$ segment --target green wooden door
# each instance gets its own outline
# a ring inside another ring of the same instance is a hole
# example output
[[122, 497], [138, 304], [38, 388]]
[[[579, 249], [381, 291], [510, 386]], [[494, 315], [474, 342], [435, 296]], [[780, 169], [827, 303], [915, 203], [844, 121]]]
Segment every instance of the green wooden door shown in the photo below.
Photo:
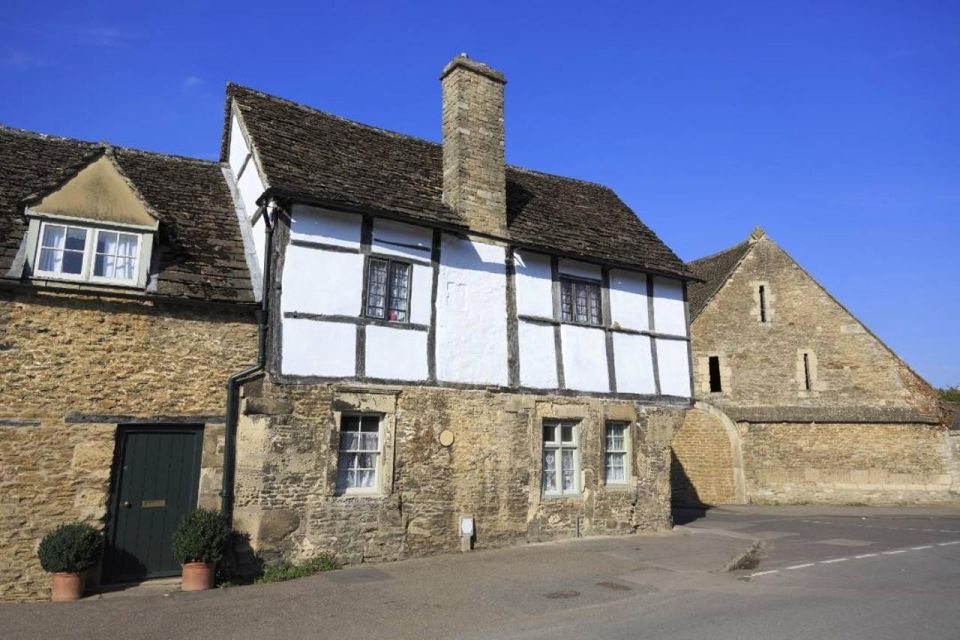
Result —
[[171, 546], [173, 533], [184, 516], [196, 507], [202, 446], [202, 427], [120, 426], [119, 433], [103, 577], [103, 582], [123, 582], [155, 577], [179, 575], [180, 568], [173, 558]]

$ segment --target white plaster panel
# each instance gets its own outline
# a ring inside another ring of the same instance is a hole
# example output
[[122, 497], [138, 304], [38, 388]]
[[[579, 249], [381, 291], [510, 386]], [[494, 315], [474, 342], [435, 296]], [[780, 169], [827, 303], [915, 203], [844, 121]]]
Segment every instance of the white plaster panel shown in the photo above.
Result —
[[284, 374], [337, 377], [351, 377], [355, 376], [356, 342], [356, 326], [348, 323], [335, 323], [301, 319], [282, 318], [282, 361], [281, 368]]
[[654, 326], [657, 332], [662, 333], [683, 336], [687, 336], [687, 329], [683, 298], [682, 281], [655, 276], [654, 281]]
[[411, 283], [410, 322], [418, 324], [429, 324], [431, 312], [432, 276], [433, 268], [420, 265], [412, 265], [413, 270]]
[[521, 386], [546, 389], [554, 389], [558, 387], [554, 333], [554, 326], [526, 322], [521, 320], [518, 324], [518, 331], [520, 378]]
[[358, 214], [334, 211], [302, 205], [295, 205], [292, 210], [290, 235], [291, 239], [317, 242], [354, 249], [359, 249], [361, 241], [361, 234], [362, 216]]
[[553, 318], [552, 276], [549, 256], [525, 251], [515, 251], [517, 314], [549, 318]]
[[422, 261], [430, 261], [432, 246], [432, 229], [381, 218], [375, 218], [373, 230], [372, 248], [374, 252], [390, 255], [394, 255]]
[[610, 274], [610, 294], [611, 320], [621, 327], [636, 330], [649, 330], [649, 317], [646, 275], [642, 273], [622, 270], [612, 270]]
[[252, 227], [252, 235], [254, 242], [254, 246], [261, 275], [264, 270], [264, 262], [266, 239], [266, 224], [264, 216], [261, 216]]
[[579, 261], [561, 259], [558, 266], [560, 274], [581, 278], [600, 281], [602, 276], [601, 271], [601, 266]]
[[376, 378], [417, 381], [426, 380], [428, 376], [427, 351], [427, 332], [407, 329], [370, 325], [366, 327], [365, 350], [365, 372], [367, 376]]
[[436, 339], [436, 358], [438, 379], [453, 382], [507, 385], [508, 380], [507, 361], [506, 281], [504, 248], [450, 235], [445, 233], [442, 238], [438, 281]]
[[657, 339], [656, 343], [660, 385], [662, 394], [675, 396], [690, 397], [691, 389], [688, 348], [688, 342], [681, 340]]
[[295, 311], [318, 314], [358, 316], [361, 310], [363, 269], [364, 257], [360, 254], [346, 253], [299, 246], [288, 245], [283, 273], [281, 305], [283, 311]]
[[607, 365], [605, 335], [603, 330], [569, 325], [561, 325], [561, 334], [565, 384], [567, 388], [584, 391], [609, 392], [609, 377]]
[[256, 212], [258, 208], [256, 202], [264, 192], [264, 186], [257, 170], [255, 164], [251, 164], [245, 172], [241, 175], [237, 181], [237, 188], [244, 206], [245, 211], [248, 217], [252, 217]]
[[656, 390], [650, 340], [648, 336], [630, 334], [617, 333], [613, 334], [615, 369], [618, 393], [656, 394]]
[[230, 144], [229, 153], [229, 165], [235, 176], [239, 175], [244, 162], [249, 151], [237, 118], [234, 115], [231, 119]]

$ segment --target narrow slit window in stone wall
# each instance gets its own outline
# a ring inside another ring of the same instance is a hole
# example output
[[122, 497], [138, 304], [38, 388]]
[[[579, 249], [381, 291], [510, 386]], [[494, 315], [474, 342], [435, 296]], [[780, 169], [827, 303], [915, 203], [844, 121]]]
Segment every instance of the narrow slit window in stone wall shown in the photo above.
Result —
[[578, 424], [570, 421], [550, 421], [543, 423], [542, 490], [545, 495], [552, 496], [574, 495], [579, 493], [579, 475]]
[[760, 284], [759, 289], [759, 302], [760, 320], [762, 324], [767, 322], [766, 295], [765, 286]]
[[804, 381], [804, 386], [806, 391], [811, 391], [812, 387], [812, 381], [810, 364], [809, 353], [803, 353]]
[[718, 393], [722, 392], [722, 386], [719, 356], [709, 356], [708, 364], [709, 372], [709, 385], [711, 393]]

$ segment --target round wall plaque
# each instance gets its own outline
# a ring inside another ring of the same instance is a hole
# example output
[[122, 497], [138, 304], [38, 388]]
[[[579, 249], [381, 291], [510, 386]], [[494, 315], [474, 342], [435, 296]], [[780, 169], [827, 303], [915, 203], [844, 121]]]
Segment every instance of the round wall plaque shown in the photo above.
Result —
[[439, 435], [439, 441], [442, 446], [447, 447], [451, 446], [455, 439], [454, 433], [450, 430], [443, 430]]

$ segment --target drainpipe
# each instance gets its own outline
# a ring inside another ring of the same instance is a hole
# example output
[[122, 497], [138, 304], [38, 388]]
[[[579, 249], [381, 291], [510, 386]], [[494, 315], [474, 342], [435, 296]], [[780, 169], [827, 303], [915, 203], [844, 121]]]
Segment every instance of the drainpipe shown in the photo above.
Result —
[[233, 516], [235, 474], [236, 466], [236, 435], [238, 419], [238, 394], [240, 385], [247, 381], [253, 376], [265, 370], [267, 349], [267, 327], [273, 246], [272, 240], [275, 221], [275, 207], [269, 199], [263, 206], [263, 215], [266, 226], [264, 266], [262, 275], [261, 304], [256, 313], [258, 324], [258, 349], [257, 364], [231, 375], [226, 384], [227, 390], [222, 485], [220, 493], [222, 510], [232, 524]]

